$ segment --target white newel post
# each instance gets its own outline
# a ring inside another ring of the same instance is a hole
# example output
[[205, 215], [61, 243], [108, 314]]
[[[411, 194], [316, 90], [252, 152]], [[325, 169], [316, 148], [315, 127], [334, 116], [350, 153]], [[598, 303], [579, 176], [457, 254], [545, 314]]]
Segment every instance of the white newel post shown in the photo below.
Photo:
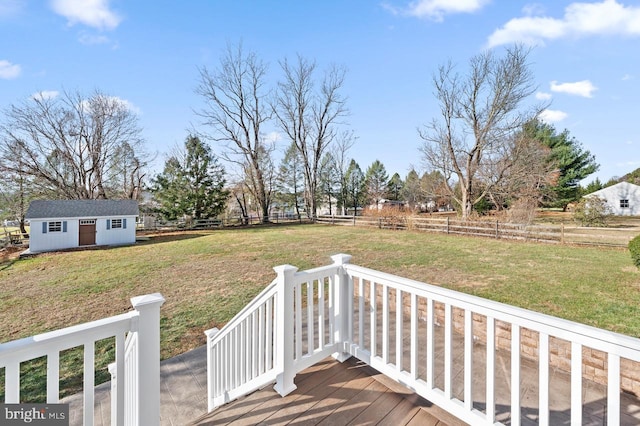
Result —
[[281, 265], [274, 268], [274, 271], [278, 274], [277, 281], [277, 302], [275, 339], [276, 363], [278, 371], [274, 388], [281, 396], [285, 396], [297, 388], [294, 382], [295, 373], [293, 364], [294, 358], [294, 320], [293, 316], [294, 308], [293, 298], [294, 282], [294, 275], [299, 269], [290, 265]]
[[216, 377], [213, 377], [217, 370], [216, 365], [216, 361], [214, 357], [214, 352], [211, 343], [214, 337], [218, 334], [219, 330], [218, 328], [215, 328], [204, 331], [207, 339], [207, 376], [208, 408], [208, 412], [211, 412], [215, 407], [214, 401], [215, 389], [215, 383]]
[[345, 254], [338, 254], [330, 257], [338, 268], [335, 276], [334, 291], [335, 321], [334, 340], [339, 350], [332, 356], [341, 363], [351, 357], [347, 347], [351, 342], [352, 333], [350, 321], [351, 319], [350, 311], [353, 304], [351, 300], [352, 293], [350, 282], [350, 278], [344, 270], [343, 266], [349, 263], [352, 256]]
[[160, 425], [160, 308], [165, 301], [161, 294], [156, 293], [132, 298], [131, 303], [135, 310], [139, 312], [138, 335], [138, 394], [135, 399], [137, 403], [138, 425]]

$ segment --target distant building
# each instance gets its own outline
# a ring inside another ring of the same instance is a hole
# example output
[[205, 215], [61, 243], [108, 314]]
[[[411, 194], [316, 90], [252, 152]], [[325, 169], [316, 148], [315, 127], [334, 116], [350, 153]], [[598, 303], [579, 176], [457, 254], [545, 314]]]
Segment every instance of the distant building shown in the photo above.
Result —
[[36, 252], [52, 251], [87, 246], [122, 245], [136, 243], [136, 219], [139, 214], [138, 202], [134, 200], [35, 200], [30, 203], [25, 217], [30, 220], [29, 252]]
[[619, 216], [636, 216], [640, 215], [640, 186], [626, 182], [621, 182], [616, 184], [591, 193], [585, 196], [585, 198], [594, 197], [598, 197], [605, 200], [607, 205], [613, 214]]

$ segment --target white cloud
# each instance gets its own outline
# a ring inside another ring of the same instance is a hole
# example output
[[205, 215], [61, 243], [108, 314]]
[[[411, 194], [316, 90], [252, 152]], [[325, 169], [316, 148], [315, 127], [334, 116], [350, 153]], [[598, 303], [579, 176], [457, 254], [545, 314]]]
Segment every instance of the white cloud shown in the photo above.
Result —
[[79, 35], [79, 40], [81, 44], [88, 45], [105, 44], [110, 42], [108, 41], [110, 41], [108, 37], [101, 35], [94, 35], [83, 32]]
[[579, 82], [565, 83], [557, 83], [556, 81], [552, 81], [550, 85], [551, 91], [590, 98], [593, 96], [593, 92], [598, 89], [588, 80], [577, 81]]
[[627, 73], [628, 74], [626, 74], [622, 77], [622, 81], [628, 81], [633, 79], [633, 76], [632, 75]]
[[545, 12], [545, 8], [542, 4], [538, 3], [532, 3], [524, 6], [522, 10], [523, 14], [528, 15], [526, 16], [541, 15]]
[[32, 99], [39, 100], [45, 100], [52, 99], [58, 96], [60, 92], [56, 91], [41, 91], [34, 93], [31, 97]]
[[479, 10], [492, 0], [417, 0], [409, 4], [406, 9], [400, 10], [394, 7], [387, 5], [383, 5], [394, 14], [400, 13], [420, 18], [425, 18], [440, 22], [442, 21], [445, 15], [460, 13], [472, 13]]
[[[115, 96], [99, 95], [105, 97], [103, 98], [107, 103], [107, 105], [113, 106], [118, 105], [137, 115], [142, 115], [142, 110], [131, 102], [125, 99]], [[92, 107], [91, 102], [87, 99], [85, 99], [80, 101], [80, 106], [83, 110], [87, 111], [91, 111]]]
[[70, 26], [78, 23], [99, 29], [113, 29], [117, 27], [122, 19], [119, 15], [109, 9], [109, 0], [51, 0], [51, 6], [56, 13], [67, 18]]
[[279, 132], [275, 131], [273, 131], [263, 135], [264, 142], [269, 143], [273, 143], [278, 142], [282, 140], [282, 136]]
[[6, 60], [0, 60], [0, 79], [12, 79], [16, 78], [20, 75], [21, 71], [20, 65], [14, 64]]
[[141, 115], [142, 113], [141, 109], [129, 101], [115, 96], [110, 96], [109, 99], [122, 105], [127, 109], [132, 112], [138, 115]]
[[575, 2], [566, 7], [563, 18], [539, 17], [529, 16], [511, 19], [503, 26], [490, 35], [487, 43], [489, 47], [517, 42], [543, 45], [545, 41], [566, 37], [573, 37], [578, 38], [593, 35], [613, 35], [640, 36], [640, 6], [626, 6], [615, 0], [605, 0], [595, 3], [587, 3]]
[[552, 94], [544, 92], [538, 92], [535, 94], [535, 98], [539, 100], [549, 100], [552, 98]]
[[553, 123], [561, 121], [567, 118], [568, 114], [562, 111], [558, 110], [552, 110], [546, 109], [539, 114], [539, 118], [543, 121], [549, 123]]

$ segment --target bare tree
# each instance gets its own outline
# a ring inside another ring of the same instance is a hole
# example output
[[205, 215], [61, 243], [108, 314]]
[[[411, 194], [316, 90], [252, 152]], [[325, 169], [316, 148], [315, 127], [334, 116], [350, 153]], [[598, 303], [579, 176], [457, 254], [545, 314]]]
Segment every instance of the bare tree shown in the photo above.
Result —
[[241, 222], [244, 226], [249, 224], [249, 206], [250, 204], [248, 199], [249, 195], [245, 185], [245, 181], [240, 180], [233, 183], [229, 188], [230, 194], [236, 202], [238, 204], [227, 203], [227, 215], [237, 213], [236, 207], [240, 210]]
[[278, 84], [279, 91], [273, 108], [280, 128], [296, 146], [301, 156], [305, 181], [305, 201], [308, 217], [316, 218], [318, 199], [318, 185], [321, 160], [328, 147], [337, 136], [337, 126], [341, 117], [347, 114], [345, 99], [339, 92], [343, 85], [346, 72], [343, 68], [333, 65], [326, 72], [318, 90], [314, 86], [314, 75], [316, 63], [299, 56], [296, 64], [291, 64], [285, 59], [280, 63], [284, 74], [284, 80]]
[[21, 173], [2, 173], [0, 176], [0, 216], [13, 220], [18, 220], [21, 233], [26, 234], [25, 217], [28, 205], [32, 198], [38, 194], [33, 192], [31, 179], [27, 178]]
[[468, 75], [460, 76], [451, 62], [441, 67], [434, 76], [435, 95], [440, 104], [440, 116], [418, 132], [424, 141], [421, 149], [427, 169], [440, 171], [445, 178], [447, 191], [460, 207], [462, 217], [469, 217], [474, 205], [481, 201], [491, 189], [503, 179], [512, 165], [504, 154], [509, 151], [514, 140], [513, 136], [527, 122], [538, 115], [546, 106], [540, 105], [522, 112], [521, 105], [536, 89], [527, 59], [531, 51], [521, 46], [515, 46], [507, 49], [504, 56], [498, 58], [493, 51], [487, 51], [470, 59]]
[[115, 198], [139, 199], [141, 195], [143, 185], [146, 174], [146, 168], [148, 161], [141, 160], [141, 158], [150, 158], [144, 152], [139, 150], [138, 154], [129, 143], [125, 142], [118, 147], [114, 155], [113, 165], [109, 172], [109, 181], [110, 191]]
[[347, 200], [348, 196], [347, 181], [347, 174], [350, 163], [350, 159], [348, 156], [348, 151], [352, 148], [355, 143], [356, 139], [352, 131], [343, 131], [337, 137], [331, 150], [331, 154], [334, 161], [334, 166], [339, 186], [338, 191], [338, 207], [342, 207], [342, 214], [347, 215]]
[[[535, 210], [547, 196], [550, 191], [549, 186], [553, 179], [555, 166], [549, 159], [551, 150], [525, 132], [515, 134], [509, 150], [505, 152], [503, 160], [509, 166], [500, 164], [494, 169], [487, 169], [483, 175], [483, 181], [494, 182], [486, 194], [498, 210], [509, 206], [510, 216], [514, 221], [521, 217], [523, 222], [531, 221], [535, 215]], [[502, 173], [501, 179], [497, 180], [493, 173]]]
[[[6, 119], [0, 126], [2, 137], [0, 144], [0, 170], [4, 173], [19, 173], [32, 179], [37, 190], [47, 197], [82, 199], [107, 198], [113, 196], [121, 197], [122, 193], [110, 193], [109, 188], [112, 183], [109, 178], [120, 161], [120, 154], [126, 145], [130, 157], [138, 163], [138, 172], [145, 164], [139, 160], [139, 151], [143, 144], [137, 116], [124, 101], [97, 91], [86, 99], [79, 92], [67, 93], [60, 97], [48, 97], [37, 95], [20, 103], [12, 105], [5, 112]], [[134, 197], [135, 191], [124, 191], [130, 196]]]
[[234, 47], [229, 45], [217, 69], [210, 71], [205, 67], [200, 69], [200, 78], [196, 93], [202, 96], [207, 106], [198, 113], [206, 125], [212, 126], [214, 133], [207, 136], [215, 141], [222, 142], [226, 149], [222, 156], [226, 160], [239, 166], [244, 172], [249, 181], [249, 187], [262, 213], [263, 221], [268, 221], [271, 198], [268, 173], [273, 173], [263, 167], [273, 167], [271, 159], [264, 156], [271, 156], [272, 148], [266, 144], [261, 130], [264, 123], [271, 119], [271, 110], [266, 99], [268, 94], [264, 87], [264, 81], [266, 77], [267, 67], [253, 52], [245, 52], [241, 43]]

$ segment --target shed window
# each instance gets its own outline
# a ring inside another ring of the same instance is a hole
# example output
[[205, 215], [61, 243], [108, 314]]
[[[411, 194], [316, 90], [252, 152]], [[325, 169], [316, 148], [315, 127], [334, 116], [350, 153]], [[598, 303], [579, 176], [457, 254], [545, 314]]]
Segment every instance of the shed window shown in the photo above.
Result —
[[60, 221], [51, 221], [53, 222], [48, 222], [48, 232], [62, 232], [62, 222]]
[[119, 229], [123, 227], [122, 220], [123, 219], [112, 219], [111, 222], [111, 228], [114, 229]]
[[620, 208], [629, 208], [629, 200], [627, 199], [621, 199], [620, 202]]

